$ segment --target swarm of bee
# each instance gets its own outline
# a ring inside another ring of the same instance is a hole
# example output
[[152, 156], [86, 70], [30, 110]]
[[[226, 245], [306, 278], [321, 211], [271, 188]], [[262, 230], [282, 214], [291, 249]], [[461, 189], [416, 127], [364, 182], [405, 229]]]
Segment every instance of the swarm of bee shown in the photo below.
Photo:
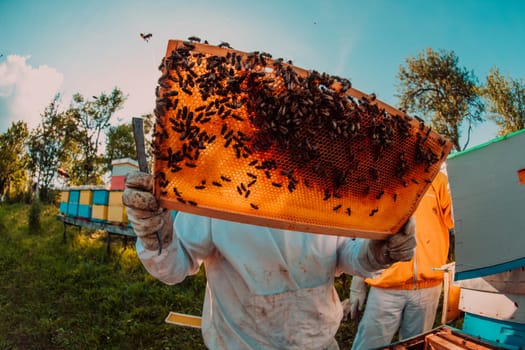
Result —
[[411, 214], [450, 150], [451, 145], [417, 118], [412, 118], [380, 102], [374, 95], [356, 94], [349, 80], [324, 73], [303, 70], [280, 58], [274, 59], [270, 53], [256, 51], [249, 53], [237, 51], [224, 42], [216, 46], [201, 44], [199, 38], [193, 36], [186, 41], [170, 41], [167, 53], [159, 68], [162, 72], [156, 92], [156, 124], [153, 144], [155, 160], [155, 192], [165, 207], [253, 223], [253, 216], [262, 218], [267, 225], [325, 233], [328, 226], [337, 234], [359, 235], [363, 232], [395, 232]]

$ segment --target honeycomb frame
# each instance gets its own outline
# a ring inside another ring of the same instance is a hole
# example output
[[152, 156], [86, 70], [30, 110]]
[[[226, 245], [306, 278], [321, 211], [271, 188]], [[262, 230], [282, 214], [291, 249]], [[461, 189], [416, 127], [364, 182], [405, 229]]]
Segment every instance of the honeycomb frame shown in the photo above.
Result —
[[170, 40], [160, 69], [162, 73], [156, 92], [154, 144], [154, 192], [163, 207], [221, 219], [290, 230], [322, 234], [383, 239], [397, 232], [412, 214], [452, 147], [451, 143], [429, 128], [419, 118], [413, 118], [375, 98], [353, 88], [348, 80], [336, 76], [303, 69], [263, 52], [247, 52], [190, 41]]

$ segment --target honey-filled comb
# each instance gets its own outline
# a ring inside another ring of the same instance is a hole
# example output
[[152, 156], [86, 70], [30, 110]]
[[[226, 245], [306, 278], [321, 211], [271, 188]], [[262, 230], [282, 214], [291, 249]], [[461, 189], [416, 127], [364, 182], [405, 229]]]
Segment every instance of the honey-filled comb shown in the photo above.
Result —
[[452, 144], [428, 127], [419, 119], [411, 117], [371, 96], [352, 88], [349, 80], [324, 73], [304, 70], [264, 52], [246, 52], [190, 41], [170, 40], [160, 68], [162, 72], [157, 89], [154, 138], [154, 192], [163, 207], [221, 219], [277, 228], [322, 234], [383, 239], [397, 232], [411, 215], [451, 149]]

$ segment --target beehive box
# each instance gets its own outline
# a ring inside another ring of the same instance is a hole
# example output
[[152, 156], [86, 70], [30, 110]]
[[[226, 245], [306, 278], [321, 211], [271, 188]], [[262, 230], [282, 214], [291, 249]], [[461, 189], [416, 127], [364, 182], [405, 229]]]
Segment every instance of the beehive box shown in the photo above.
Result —
[[108, 206], [106, 205], [93, 204], [92, 211], [92, 221], [99, 222], [106, 222], [108, 218]]
[[123, 205], [122, 198], [123, 191], [115, 191], [111, 190], [113, 191], [109, 191], [108, 201], [108, 205], [114, 206], [119, 205], [117, 206], [121, 206]]
[[76, 217], [78, 216], [78, 209], [79, 205], [80, 204], [76, 203], [69, 202], [67, 206], [67, 216]]
[[79, 200], [79, 204], [86, 205], [90, 206], [92, 204], [93, 196], [93, 191], [90, 189], [82, 189], [81, 191], [80, 189]]
[[78, 207], [78, 211], [77, 216], [81, 218], [88, 219], [90, 219], [92, 215], [92, 205], [90, 204], [79, 204]]
[[347, 79], [302, 69], [262, 52], [246, 53], [227, 48], [177, 40], [168, 42], [167, 52], [161, 66], [155, 113], [154, 153], [155, 193], [165, 208], [247, 223], [316, 233], [383, 238], [398, 231], [412, 213], [452, 147], [451, 143], [430, 129], [420, 120], [408, 116], [376, 99], [352, 88]]
[[69, 197], [69, 191], [67, 190], [63, 190], [65, 191], [61, 191], [60, 197], [59, 208], [59, 212], [62, 214], [67, 214], [68, 205]]
[[78, 210], [80, 199], [80, 190], [76, 189], [71, 189], [69, 192], [69, 199], [67, 207], [67, 216], [76, 217], [78, 216]]
[[486, 143], [448, 157], [447, 164], [454, 210], [456, 238], [456, 280], [461, 280], [490, 275], [525, 266], [525, 237], [522, 233], [525, 229], [525, 183], [521, 181], [521, 175], [525, 169], [525, 159], [522, 154], [525, 147], [525, 129], [505, 136], [496, 138]]
[[96, 205], [106, 205], [108, 204], [109, 196], [109, 191], [105, 189], [101, 189], [97, 190], [94, 190], [93, 193], [93, 204]]
[[69, 191], [67, 190], [63, 190], [65, 191], [61, 191], [60, 200], [60, 202], [68, 202], [69, 200]]
[[66, 202], [60, 202], [59, 205], [59, 213], [62, 214], [66, 214], [67, 216], [68, 204], [67, 202]]
[[80, 190], [72, 189], [69, 192], [69, 203], [71, 203], [78, 204], [80, 201]]
[[106, 208], [108, 208], [107, 213], [107, 221], [111, 223], [118, 224], [123, 224], [128, 222], [126, 211], [124, 206], [120, 205], [110, 205]]
[[125, 188], [125, 182], [126, 176], [124, 175], [120, 175], [118, 176], [112, 176], [111, 179], [111, 190], [124, 190]]
[[130, 158], [125, 158], [121, 159], [117, 159], [112, 161], [112, 176], [124, 176], [128, 173], [132, 171], [138, 171], [139, 169], [138, 163], [137, 161]]

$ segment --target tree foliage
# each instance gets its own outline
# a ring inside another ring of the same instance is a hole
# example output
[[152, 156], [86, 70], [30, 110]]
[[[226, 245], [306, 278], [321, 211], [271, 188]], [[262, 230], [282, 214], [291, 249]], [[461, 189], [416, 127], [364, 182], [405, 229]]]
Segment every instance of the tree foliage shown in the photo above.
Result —
[[103, 145], [101, 137], [105, 135], [105, 131], [110, 127], [113, 114], [122, 107], [126, 97], [119, 88], [114, 88], [110, 94], [102, 93], [98, 96], [93, 96], [93, 99], [87, 99], [78, 93], [73, 96], [73, 100], [68, 111], [71, 117], [76, 120], [78, 127], [78, 136], [77, 140], [82, 151], [78, 158], [72, 159], [73, 163], [71, 171], [72, 175], [71, 182], [79, 184], [100, 184], [104, 168]]
[[[107, 134], [106, 155], [106, 170], [111, 170], [111, 161], [116, 159], [125, 158], [137, 159], [136, 148], [133, 131], [133, 127], [131, 123], [126, 123], [115, 126], [111, 126], [108, 130]], [[153, 127], [153, 114], [147, 114], [141, 116], [144, 122], [144, 129], [146, 149], [146, 153], [149, 159], [152, 159], [152, 151], [151, 142], [151, 138], [150, 134]]]
[[523, 79], [513, 79], [502, 76], [497, 68], [492, 68], [486, 78], [486, 82], [482, 89], [483, 95], [487, 99], [488, 110], [491, 114], [487, 117], [494, 121], [499, 128], [498, 134], [502, 136], [525, 128], [525, 84]]
[[[415, 57], [411, 57], [406, 60], [406, 66], [400, 66], [398, 77], [399, 83], [397, 87], [400, 100], [400, 108], [418, 115], [427, 122], [437, 132], [451, 141], [458, 152], [467, 147], [472, 126], [483, 121], [482, 115], [484, 107], [478, 92], [477, 79], [471, 71], [459, 66], [458, 58], [453, 51], [445, 51], [437, 52], [429, 48]], [[460, 145], [461, 127], [465, 120], [468, 124], [468, 131], [467, 140], [462, 149]]]
[[107, 133], [106, 156], [106, 170], [111, 171], [111, 164], [112, 160], [124, 158], [129, 158], [136, 159], [136, 152], [132, 126], [130, 123], [126, 123], [110, 127]]
[[0, 197], [4, 198], [4, 196], [10, 197], [12, 190], [23, 191], [27, 184], [27, 175], [25, 171], [28, 161], [27, 153], [25, 149], [29, 134], [28, 128], [26, 123], [22, 121], [13, 122], [4, 134], [0, 134]]
[[41, 123], [30, 134], [28, 151], [30, 160], [29, 167], [32, 175], [39, 187], [40, 200], [48, 201], [54, 199], [49, 196], [49, 191], [52, 187], [54, 181], [57, 177], [57, 171], [61, 164], [67, 160], [73, 149], [74, 137], [77, 129], [75, 121], [70, 118], [65, 112], [59, 112], [59, 107], [60, 95], [57, 94], [41, 115]]

